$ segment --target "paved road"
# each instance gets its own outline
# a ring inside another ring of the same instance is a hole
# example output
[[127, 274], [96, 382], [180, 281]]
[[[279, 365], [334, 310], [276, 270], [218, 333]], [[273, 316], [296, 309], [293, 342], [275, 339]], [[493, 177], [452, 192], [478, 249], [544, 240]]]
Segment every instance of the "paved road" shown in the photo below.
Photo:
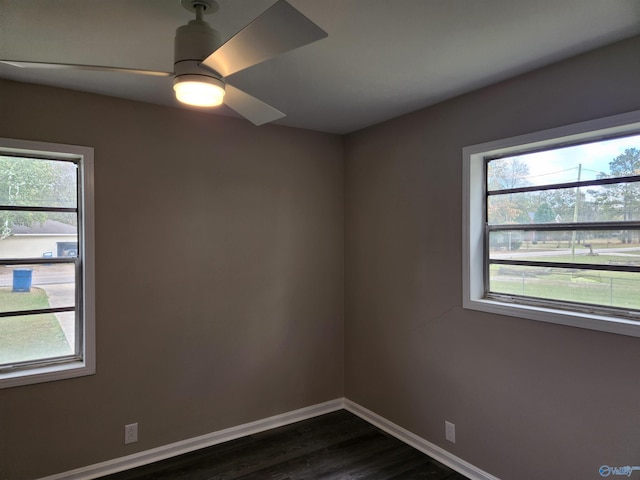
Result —
[[[63, 272], [59, 272], [53, 271], [49, 272], [40, 270], [41, 271], [34, 271], [32, 275], [32, 285], [37, 286], [55, 284], [74, 283], [74, 275], [70, 275]], [[7, 272], [7, 273], [0, 275], [0, 286], [12, 286], [13, 282], [13, 277], [12, 272]]]

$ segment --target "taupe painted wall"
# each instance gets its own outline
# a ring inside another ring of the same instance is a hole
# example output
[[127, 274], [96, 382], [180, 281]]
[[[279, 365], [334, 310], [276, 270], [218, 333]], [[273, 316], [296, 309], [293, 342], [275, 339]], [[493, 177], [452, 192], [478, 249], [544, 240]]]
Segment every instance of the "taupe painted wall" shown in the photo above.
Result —
[[[14, 480], [36, 478], [111, 459], [343, 396], [343, 170], [341, 137], [276, 126], [254, 127], [245, 121], [62, 90], [2, 81], [0, 85], [0, 136], [95, 147], [96, 234], [97, 374], [89, 377], [0, 390], [0, 478]], [[123, 446], [124, 424], [140, 422], [139, 443]]]
[[[345, 142], [346, 270], [345, 396], [504, 480], [597, 479], [599, 466], [640, 465], [640, 339], [469, 311], [461, 309], [461, 208], [462, 150], [464, 146], [640, 109], [640, 38], [622, 42], [347, 136]], [[457, 444], [444, 441], [444, 420], [457, 424]]]

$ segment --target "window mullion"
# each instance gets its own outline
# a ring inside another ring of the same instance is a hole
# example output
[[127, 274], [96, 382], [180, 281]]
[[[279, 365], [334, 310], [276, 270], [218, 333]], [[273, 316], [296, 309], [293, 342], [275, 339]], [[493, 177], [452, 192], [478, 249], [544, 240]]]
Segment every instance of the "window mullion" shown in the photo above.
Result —
[[488, 224], [487, 229], [492, 232], [501, 231], [556, 231], [571, 230], [582, 231], [605, 230], [633, 230], [640, 229], [640, 221], [608, 221], [606, 222], [587, 222], [567, 223], [569, 222], [555, 223], [525, 224]]
[[52, 207], [30, 206], [6, 205], [0, 205], [0, 211], [32, 212], [53, 213], [77, 213], [78, 209], [74, 207]]
[[561, 268], [566, 269], [589, 270], [610, 271], [625, 272], [640, 273], [640, 267], [629, 265], [613, 265], [566, 262], [536, 261], [501, 259], [489, 259], [487, 264], [520, 266]]
[[34, 258], [27, 258], [5, 259], [0, 259], [0, 266], [32, 265], [42, 265], [55, 264], [76, 263], [76, 257], [67, 256], [69, 257], [58, 257], [44, 258], [40, 257]]
[[573, 182], [557, 183], [545, 185], [527, 186], [507, 189], [491, 190], [487, 191], [487, 196], [498, 195], [503, 195], [517, 193], [535, 192], [539, 191], [556, 190], [571, 188], [577, 188], [590, 186], [611, 185], [627, 183], [633, 183], [640, 182], [640, 175], [633, 175], [631, 176], [625, 176], [599, 179]]
[[76, 306], [70, 306], [68, 307], [53, 307], [41, 309], [26, 310], [14, 311], [10, 311], [0, 312], [0, 318], [9, 317], [16, 317], [21, 316], [42, 314], [53, 313], [58, 313], [74, 311]]

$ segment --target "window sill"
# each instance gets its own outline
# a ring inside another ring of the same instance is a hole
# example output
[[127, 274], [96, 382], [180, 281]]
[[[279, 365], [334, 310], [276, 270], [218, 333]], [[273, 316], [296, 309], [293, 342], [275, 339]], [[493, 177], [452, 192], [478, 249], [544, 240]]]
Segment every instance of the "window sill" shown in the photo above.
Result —
[[84, 376], [95, 374], [95, 366], [82, 361], [77, 361], [56, 365], [52, 365], [9, 372], [0, 373], [0, 389], [18, 386], [34, 384]]
[[496, 314], [568, 326], [631, 336], [640, 337], [640, 323], [621, 318], [592, 314], [581, 312], [577, 312], [519, 304], [511, 304], [489, 299], [466, 299], [463, 308]]

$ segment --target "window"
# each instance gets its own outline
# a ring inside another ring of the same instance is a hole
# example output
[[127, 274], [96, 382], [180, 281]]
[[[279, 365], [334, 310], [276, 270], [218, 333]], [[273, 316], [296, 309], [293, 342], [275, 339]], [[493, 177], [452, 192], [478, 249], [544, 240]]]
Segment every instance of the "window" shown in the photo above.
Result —
[[93, 150], [89, 148], [0, 138], [0, 387], [9, 387], [91, 374], [95, 371], [94, 336], [93, 179]]
[[464, 148], [463, 303], [465, 308], [640, 337], [640, 111], [627, 114]]

